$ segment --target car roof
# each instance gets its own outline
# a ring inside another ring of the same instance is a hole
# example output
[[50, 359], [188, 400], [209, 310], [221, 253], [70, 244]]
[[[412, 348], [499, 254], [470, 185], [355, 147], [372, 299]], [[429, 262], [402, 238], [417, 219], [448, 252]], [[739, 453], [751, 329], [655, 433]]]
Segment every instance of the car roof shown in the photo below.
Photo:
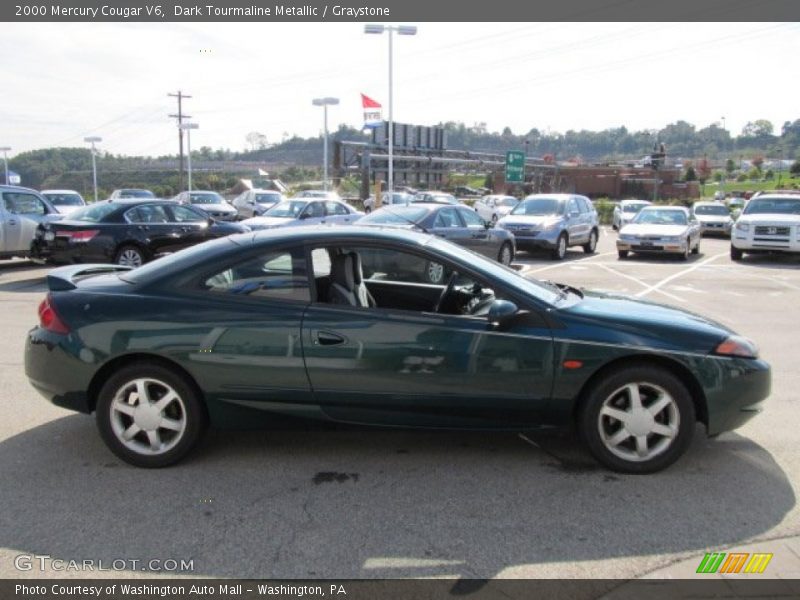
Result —
[[724, 203], [717, 201], [698, 201], [694, 203], [693, 202], [693, 206], [716, 206], [725, 207]]
[[653, 204], [650, 201], [641, 199], [627, 199], [619, 201], [619, 204], [642, 204], [640, 203], [649, 204]]
[[46, 194], [50, 193], [55, 194], [73, 194], [80, 195], [78, 191], [66, 189], [44, 189], [39, 193]]
[[751, 198], [751, 200], [758, 200], [766, 198], [781, 199], [791, 199], [796, 200], [800, 199], [800, 197], [797, 193], [787, 192], [782, 191], [780, 192], [769, 192], [761, 194], [755, 198]]
[[665, 205], [655, 205], [651, 204], [651, 205], [644, 207], [642, 211], [669, 210], [680, 211], [684, 212], [688, 212], [687, 208], [683, 206]]
[[333, 241], [343, 238], [356, 239], [368, 242], [378, 239], [385, 241], [394, 241], [422, 245], [428, 244], [433, 239], [431, 235], [394, 227], [373, 226], [369, 227], [350, 225], [333, 226], [327, 225], [313, 225], [300, 228], [279, 228], [263, 230], [252, 233], [239, 234], [231, 237], [251, 236], [254, 243], [265, 241], [269, 239], [278, 242], [285, 240], [292, 240], [318, 242]]
[[567, 200], [575, 196], [575, 194], [561, 193], [538, 193], [525, 196], [524, 200], [534, 199], [541, 198], [547, 198], [561, 200]]
[[28, 192], [41, 193], [34, 189], [22, 186], [10, 185], [0, 184], [0, 190], [9, 191], [21, 191]]

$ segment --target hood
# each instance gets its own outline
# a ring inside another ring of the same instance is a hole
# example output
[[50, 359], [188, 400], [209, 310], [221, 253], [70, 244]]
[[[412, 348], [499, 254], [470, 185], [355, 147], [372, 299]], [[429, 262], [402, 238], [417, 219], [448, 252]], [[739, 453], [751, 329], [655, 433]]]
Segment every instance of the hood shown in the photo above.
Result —
[[730, 222], [733, 218], [729, 215], [695, 215], [697, 220], [702, 223]]
[[296, 219], [289, 217], [272, 217], [260, 216], [258, 217], [254, 217], [241, 221], [242, 224], [247, 226], [254, 230], [260, 229], [264, 229], [283, 226]]
[[504, 225], [546, 226], [562, 220], [562, 216], [558, 215], [526, 215], [508, 214], [498, 221]]
[[616, 343], [644, 346], [654, 348], [696, 352], [703, 354], [708, 353], [727, 337], [735, 333], [727, 327], [700, 315], [675, 307], [617, 294], [583, 290], [584, 298], [573, 305], [559, 311], [567, 318], [581, 321], [581, 328], [588, 339], [595, 337], [600, 341], [607, 341], [612, 335]]
[[213, 212], [232, 213], [237, 212], [235, 208], [227, 204], [203, 204], [201, 205], [192, 205], [198, 208], [207, 212]]
[[758, 224], [769, 224], [773, 223], [782, 225], [791, 224], [800, 224], [800, 215], [792, 214], [749, 214], [751, 215], [742, 214], [737, 220], [737, 222], [753, 223]]
[[677, 236], [685, 234], [687, 230], [687, 225], [669, 225], [647, 224], [627, 224], [620, 231], [620, 235], [655, 236], [663, 237], [666, 236]]

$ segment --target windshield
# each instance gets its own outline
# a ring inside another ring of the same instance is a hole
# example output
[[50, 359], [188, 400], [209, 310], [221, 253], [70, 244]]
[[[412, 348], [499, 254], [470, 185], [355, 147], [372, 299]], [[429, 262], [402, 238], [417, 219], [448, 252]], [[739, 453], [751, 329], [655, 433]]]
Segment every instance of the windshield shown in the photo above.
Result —
[[497, 206], [515, 207], [519, 202], [514, 198], [506, 197], [502, 197], [495, 200]]
[[255, 195], [255, 199], [256, 203], [263, 204], [275, 204], [281, 200], [280, 194], [270, 194], [260, 193]]
[[677, 225], [686, 225], [688, 221], [686, 214], [683, 210], [665, 209], [649, 209], [640, 211], [632, 223], [642, 224]]
[[556, 304], [561, 297], [560, 291], [552, 285], [523, 277], [515, 270], [465, 248], [438, 238], [434, 238], [429, 245], [461, 262], [464, 262], [491, 277], [495, 278], [527, 295], [532, 296], [548, 304]]
[[190, 200], [191, 204], [205, 205], [212, 204], [225, 204], [224, 199], [219, 194], [212, 192], [206, 192], [202, 193], [190, 193]]
[[76, 194], [59, 194], [50, 193], [44, 194], [54, 205], [61, 206], [81, 206], [84, 204], [81, 197]]
[[744, 210], [742, 214], [792, 214], [796, 215], [800, 214], [800, 198], [796, 199], [792, 198], [758, 198], [750, 201]]
[[105, 217], [119, 208], [119, 205], [112, 203], [97, 203], [99, 204], [90, 205], [76, 210], [68, 215], [69, 220], [75, 220], [96, 223], [102, 221]]
[[297, 218], [308, 202], [303, 200], [290, 200], [279, 203], [265, 212], [263, 216], [272, 217], [293, 218]]
[[626, 204], [622, 205], [623, 212], [628, 213], [632, 213], [634, 214], [640, 212], [647, 204], [640, 203], [638, 204]]
[[540, 216], [553, 215], [559, 215], [563, 213], [565, 204], [563, 201], [553, 198], [529, 198], [521, 201], [511, 212], [512, 215]]
[[366, 216], [359, 219], [359, 224], [396, 224], [407, 225], [411, 223], [419, 223], [430, 212], [427, 208], [408, 206], [398, 206], [390, 209], [384, 208], [377, 210]]
[[697, 215], [710, 215], [729, 216], [730, 212], [725, 206], [719, 205], [702, 205], [694, 207], [694, 213]]
[[407, 204], [413, 201], [413, 197], [411, 195], [403, 193], [396, 193], [391, 195], [391, 204]]
[[119, 194], [119, 198], [155, 198], [154, 194], [148, 190], [127, 189], [125, 190], [121, 190]]

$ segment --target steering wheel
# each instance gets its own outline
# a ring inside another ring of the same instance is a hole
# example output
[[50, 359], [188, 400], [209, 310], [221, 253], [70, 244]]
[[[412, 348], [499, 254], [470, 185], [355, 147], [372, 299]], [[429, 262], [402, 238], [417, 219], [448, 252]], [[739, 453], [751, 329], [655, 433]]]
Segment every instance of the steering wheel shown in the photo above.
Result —
[[436, 303], [433, 312], [438, 313], [443, 303], [446, 298], [453, 290], [458, 273], [454, 270], [450, 275], [448, 279], [447, 283], [442, 293]]

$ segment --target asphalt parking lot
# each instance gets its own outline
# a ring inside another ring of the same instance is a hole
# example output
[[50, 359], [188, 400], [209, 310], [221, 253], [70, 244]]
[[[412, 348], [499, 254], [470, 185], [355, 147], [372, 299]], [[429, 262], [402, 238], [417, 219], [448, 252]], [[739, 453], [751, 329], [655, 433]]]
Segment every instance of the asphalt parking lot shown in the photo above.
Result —
[[[773, 392], [765, 412], [736, 432], [708, 441], [700, 428], [689, 453], [667, 471], [651, 476], [622, 476], [597, 467], [568, 434], [444, 433], [286, 427], [264, 432], [211, 432], [200, 451], [176, 467], [157, 471], [137, 470], [119, 461], [103, 446], [91, 418], [49, 406], [27, 383], [21, 362], [25, 332], [34, 324], [47, 270], [24, 261], [0, 261], [0, 380], [3, 414], [0, 426], [0, 577], [88, 576], [93, 573], [17, 571], [13, 557], [22, 554], [47, 555], [65, 560], [194, 560], [193, 576], [370, 578], [375, 577], [531, 577], [632, 578], [704, 552], [800, 534], [796, 489], [800, 476], [800, 413], [796, 391], [800, 386], [795, 350], [798, 336], [797, 307], [800, 300], [800, 260], [793, 258], [747, 257], [741, 264], [729, 261], [727, 240], [703, 239], [700, 254], [685, 262], [665, 257], [617, 259], [614, 232], [604, 231], [595, 256], [571, 249], [566, 260], [555, 264], [545, 255], [521, 253], [517, 260], [526, 275], [590, 288], [615, 291], [686, 308], [711, 317], [756, 340], [773, 369]], [[129, 570], [121, 574], [150, 577], [155, 574]]]

